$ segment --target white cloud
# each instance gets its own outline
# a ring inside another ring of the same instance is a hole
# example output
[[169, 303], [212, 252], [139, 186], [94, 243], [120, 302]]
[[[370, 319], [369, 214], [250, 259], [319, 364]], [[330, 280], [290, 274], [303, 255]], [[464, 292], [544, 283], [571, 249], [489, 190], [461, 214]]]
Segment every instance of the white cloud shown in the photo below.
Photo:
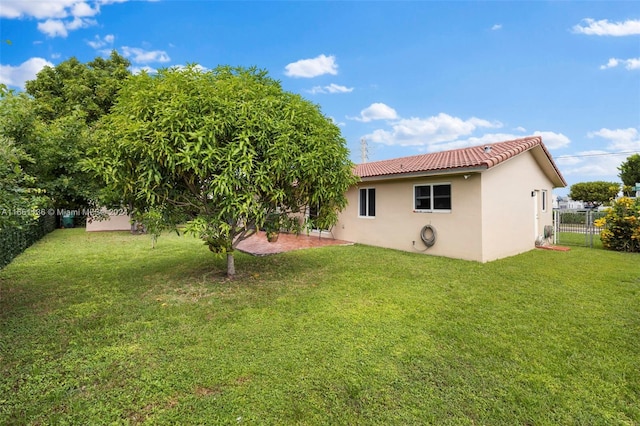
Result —
[[43, 22], [39, 22], [37, 25], [38, 30], [50, 37], [60, 37], [65, 38], [68, 36], [68, 32], [82, 28], [86, 28], [97, 24], [96, 20], [76, 17], [74, 19], [65, 21], [57, 19], [48, 19]]
[[519, 126], [513, 129], [514, 130], [520, 132], [526, 132], [526, 128], [522, 127], [523, 126]]
[[591, 150], [587, 151], [581, 151], [569, 156], [561, 156], [553, 158], [564, 176], [570, 176], [574, 175], [579, 176], [582, 181], [584, 177], [588, 177], [593, 180], [619, 181], [617, 177], [618, 172], [617, 168], [624, 157], [613, 155], [609, 152], [600, 150]]
[[70, 15], [76, 17], [90, 17], [94, 16], [99, 13], [99, 6], [96, 5], [95, 9], [91, 7], [88, 3], [84, 2], [74, 3], [71, 8]]
[[491, 30], [494, 31], [502, 29], [502, 24], [496, 24], [492, 26]]
[[96, 35], [93, 40], [89, 41], [87, 41], [87, 44], [91, 47], [96, 50], [108, 45], [112, 45], [115, 39], [114, 35], [110, 34], [109, 34], [101, 38], [100, 36]]
[[640, 132], [637, 128], [617, 129], [611, 129], [603, 128], [597, 131], [590, 132], [586, 135], [590, 138], [599, 137], [608, 140], [607, 150], [615, 151], [621, 151], [625, 152], [632, 151], [640, 151]]
[[337, 121], [334, 117], [330, 116], [328, 118], [330, 119], [332, 123], [340, 127], [345, 127], [346, 125], [346, 123], [345, 122], [341, 122]]
[[37, 25], [38, 30], [50, 37], [66, 37], [70, 31], [97, 25], [96, 21], [92, 18], [99, 14], [101, 6], [117, 2], [122, 2], [127, 0], [44, 0], [40, 1], [24, 0], [3, 0], [0, 10], [0, 17], [10, 19], [33, 18], [39, 21]]
[[63, 18], [69, 16], [69, 10], [78, 0], [39, 1], [11, 0], [3, 0], [0, 10], [0, 17], [12, 19], [27, 17], [33, 17], [37, 19], [56, 18]]
[[[205, 72], [209, 69], [199, 64], [194, 64], [196, 65], [191, 65], [189, 66], [200, 72]], [[170, 67], [172, 69], [179, 70], [179, 71], [187, 69], [187, 66], [183, 65], [175, 65]]]
[[556, 149], [565, 147], [569, 145], [571, 141], [568, 137], [561, 133], [557, 133], [549, 131], [536, 131], [532, 134], [535, 136], [541, 136], [543, 142], [548, 149]]
[[624, 159], [630, 155], [629, 152], [640, 152], [640, 128], [613, 129], [603, 128], [597, 131], [589, 132], [587, 138], [602, 138], [608, 141], [605, 149], [583, 151], [577, 152], [571, 155], [555, 157], [556, 163], [560, 166], [562, 173], [566, 176], [579, 175], [582, 180], [582, 176], [587, 176], [592, 179], [614, 181], [618, 181], [618, 167]]
[[165, 51], [158, 50], [148, 51], [140, 48], [136, 48], [127, 46], [122, 46], [123, 56], [130, 58], [133, 62], [138, 63], [165, 62], [169, 62], [170, 58]]
[[597, 21], [590, 18], [586, 18], [581, 21], [581, 24], [575, 25], [572, 32], [581, 34], [603, 36], [617, 36], [640, 35], [640, 20], [627, 20], [623, 22], [610, 22], [606, 19]]
[[53, 66], [52, 63], [42, 58], [36, 57], [29, 59], [18, 66], [0, 65], [0, 83], [5, 84], [8, 86], [23, 88], [26, 81], [34, 79], [39, 71], [46, 66]]
[[373, 103], [368, 107], [362, 110], [359, 117], [347, 117], [347, 118], [358, 121], [365, 122], [369, 122], [375, 120], [392, 120], [398, 118], [396, 111], [392, 108], [383, 103]]
[[309, 92], [313, 94], [323, 94], [330, 93], [328, 94], [343, 93], [351, 93], [354, 89], [332, 83], [327, 86], [316, 86], [312, 88]]
[[[407, 119], [401, 119], [392, 123], [391, 130], [378, 129], [367, 137], [372, 141], [389, 145], [413, 146], [432, 145], [447, 142], [456, 142], [459, 137], [470, 135], [479, 128], [498, 128], [502, 127], [502, 123], [498, 122], [492, 122], [474, 117], [466, 120], [443, 113], [441, 113], [436, 116], [425, 118], [418, 118], [414, 117]], [[363, 119], [365, 116], [362, 112]]]
[[286, 65], [285, 70], [285, 75], [291, 77], [295, 77], [310, 78], [326, 74], [336, 75], [338, 66], [335, 60], [335, 56], [327, 56], [322, 54], [312, 59], [303, 59]]
[[616, 67], [619, 65], [624, 65], [627, 70], [633, 70], [640, 69], [640, 58], [622, 59], [610, 58], [607, 64], [600, 66], [600, 69], [607, 69]]
[[139, 74], [144, 71], [148, 74], [156, 74], [158, 70], [148, 66], [144, 66], [142, 67], [130, 67], [130, 70], [132, 74]]
[[68, 32], [64, 24], [61, 20], [53, 19], [49, 19], [45, 21], [38, 23], [37, 26], [38, 30], [43, 33], [50, 37], [54, 37], [58, 36], [66, 38], [68, 34]]
[[[471, 146], [475, 146], [498, 142], [502, 142], [522, 138], [522, 135], [515, 135], [511, 133], [486, 133], [481, 136], [473, 136], [466, 139], [459, 139], [449, 142], [441, 142], [427, 144], [424, 150], [430, 152], [444, 151], [451, 149], [465, 148]], [[569, 144], [570, 140], [561, 133], [535, 131], [533, 135], [542, 137], [542, 141], [547, 148], [552, 149], [560, 148]], [[560, 141], [563, 145], [559, 144]]]
[[610, 58], [607, 64], [600, 66], [600, 69], [605, 69], [617, 67], [619, 64], [619, 60], [615, 58]]

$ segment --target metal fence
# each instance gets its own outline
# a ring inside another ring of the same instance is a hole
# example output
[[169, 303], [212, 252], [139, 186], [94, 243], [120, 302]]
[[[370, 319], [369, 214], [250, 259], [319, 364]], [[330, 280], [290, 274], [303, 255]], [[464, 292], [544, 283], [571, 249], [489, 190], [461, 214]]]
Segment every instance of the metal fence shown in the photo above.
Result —
[[574, 245], [592, 247], [600, 242], [600, 229], [594, 226], [594, 221], [606, 215], [606, 213], [601, 211], [587, 210], [554, 210], [553, 218], [554, 222], [555, 244]]
[[27, 221], [20, 226], [16, 226], [0, 229], [0, 269], [7, 265], [18, 255], [31, 245], [56, 228], [56, 215], [45, 215], [33, 220]]

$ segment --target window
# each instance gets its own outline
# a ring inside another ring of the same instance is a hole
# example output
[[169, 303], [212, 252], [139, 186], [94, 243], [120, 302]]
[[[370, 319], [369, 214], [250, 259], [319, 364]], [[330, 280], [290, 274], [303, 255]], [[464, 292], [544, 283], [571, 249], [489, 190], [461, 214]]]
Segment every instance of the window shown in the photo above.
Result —
[[308, 217], [312, 224], [312, 230], [315, 231], [327, 231], [327, 229], [324, 229], [318, 228], [317, 224], [317, 220], [319, 216], [320, 210], [320, 205], [316, 203], [316, 204], [309, 205], [308, 210]]
[[375, 217], [375, 188], [363, 188], [359, 190], [359, 217]]
[[547, 211], [547, 192], [546, 190], [542, 190], [542, 195], [541, 199], [542, 207], [542, 211], [545, 212]]
[[424, 212], [435, 211], [451, 211], [451, 184], [434, 184], [432, 185], [414, 185], [414, 211], [420, 211]]

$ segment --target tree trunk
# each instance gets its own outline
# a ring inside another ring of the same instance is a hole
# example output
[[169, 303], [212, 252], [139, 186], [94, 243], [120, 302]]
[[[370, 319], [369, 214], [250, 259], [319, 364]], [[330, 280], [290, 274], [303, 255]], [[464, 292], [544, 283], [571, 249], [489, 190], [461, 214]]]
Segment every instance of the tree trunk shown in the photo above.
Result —
[[234, 257], [233, 252], [229, 251], [231, 252], [227, 252], [227, 277], [232, 279], [235, 275], [235, 268]]

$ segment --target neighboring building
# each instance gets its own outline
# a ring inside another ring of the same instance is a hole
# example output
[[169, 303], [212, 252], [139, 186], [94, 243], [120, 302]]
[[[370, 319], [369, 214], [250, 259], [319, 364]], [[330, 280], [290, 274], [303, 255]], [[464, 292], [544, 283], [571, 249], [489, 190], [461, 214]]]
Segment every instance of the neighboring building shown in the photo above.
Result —
[[554, 203], [554, 208], [562, 210], [581, 210], [585, 209], [584, 203], [581, 201], [576, 201], [566, 196], [564, 197], [558, 197], [557, 203]]
[[90, 216], [87, 217], [86, 228], [86, 232], [109, 231], [131, 231], [131, 217], [123, 212], [117, 212], [103, 209], [101, 215], [97, 215], [96, 217]]
[[537, 238], [543, 235], [545, 226], [552, 225], [552, 189], [567, 186], [565, 181], [540, 137], [528, 137], [522, 139], [455, 150], [356, 165], [355, 172], [362, 180], [347, 191], [348, 204], [331, 233], [334, 238], [370, 245], [408, 251], [485, 262], [524, 252], [534, 248]]

